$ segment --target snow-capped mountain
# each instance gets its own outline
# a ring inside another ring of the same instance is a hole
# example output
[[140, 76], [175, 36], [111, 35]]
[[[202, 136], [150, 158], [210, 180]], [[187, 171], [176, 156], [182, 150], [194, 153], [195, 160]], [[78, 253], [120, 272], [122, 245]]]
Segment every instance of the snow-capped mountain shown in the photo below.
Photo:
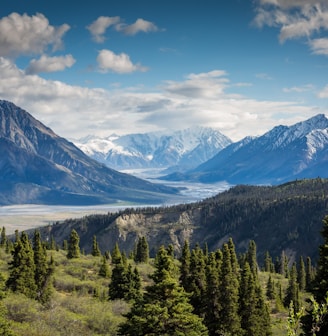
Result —
[[89, 204], [112, 203], [120, 200], [145, 203], [152, 203], [161, 202], [172, 196], [177, 190], [157, 184], [151, 183], [126, 174], [120, 173], [89, 157], [72, 143], [57, 135], [50, 129], [34, 118], [26, 111], [7, 101], [0, 100], [0, 204], [36, 203], [41, 204]]
[[99, 138], [90, 136], [74, 141], [73, 142], [84, 152], [95, 159], [104, 163], [110, 167], [119, 170], [142, 168], [169, 168], [172, 170], [185, 170], [193, 168], [206, 161], [215, 155], [221, 150], [231, 143], [230, 139], [215, 129], [202, 127], [196, 127], [178, 131], [174, 131], [170, 133], [158, 133], [132, 134], [120, 136], [114, 135], [104, 138]]
[[280, 183], [300, 178], [328, 177], [328, 120], [322, 113], [304, 121], [296, 124], [289, 127], [285, 126], [279, 126], [275, 127], [270, 131], [259, 137], [248, 137], [236, 143], [230, 145], [224, 149], [211, 159], [185, 174], [174, 174], [164, 177], [170, 180], [188, 180], [206, 182], [226, 181], [233, 184], [243, 183], [248, 184], [273, 184]]

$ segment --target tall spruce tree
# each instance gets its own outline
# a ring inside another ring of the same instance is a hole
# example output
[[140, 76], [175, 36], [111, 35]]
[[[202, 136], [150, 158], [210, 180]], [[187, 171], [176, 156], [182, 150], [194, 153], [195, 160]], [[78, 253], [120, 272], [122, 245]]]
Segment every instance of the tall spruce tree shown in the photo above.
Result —
[[221, 260], [217, 258], [217, 254], [213, 252], [208, 254], [208, 260], [206, 268], [206, 294], [204, 298], [205, 311], [205, 315], [204, 322], [207, 327], [209, 332], [209, 336], [220, 335], [220, 330], [218, 329], [220, 318], [221, 307], [220, 300], [220, 293], [219, 280], [221, 264]]
[[224, 244], [222, 250], [223, 257], [222, 260], [222, 265], [220, 275], [220, 296], [221, 310], [220, 314], [221, 318], [218, 324], [218, 330], [220, 330], [220, 334], [235, 335], [235, 336], [242, 335], [241, 322], [239, 314], [239, 285], [238, 276], [235, 270], [236, 266], [232, 267], [232, 262], [235, 258], [230, 255], [236, 253], [232, 247], [234, 245], [230, 244]]
[[67, 258], [70, 259], [75, 258], [79, 258], [80, 256], [80, 250], [79, 243], [80, 239], [78, 234], [75, 229], [72, 229], [68, 242], [67, 251]]
[[298, 272], [298, 276], [297, 278], [300, 290], [303, 291], [306, 289], [306, 273], [304, 261], [302, 255], [299, 260]]
[[92, 256], [99, 256], [101, 255], [101, 251], [100, 251], [98, 243], [95, 234], [93, 237], [92, 251], [91, 252]]
[[[323, 227], [321, 233], [324, 240], [323, 244], [319, 246], [319, 259], [317, 265], [317, 272], [312, 285], [310, 289], [318, 306], [322, 306], [326, 304], [326, 298], [328, 295], [328, 215], [323, 220]], [[303, 322], [303, 328], [306, 334], [312, 336], [314, 331], [316, 336], [328, 336], [328, 316], [326, 315], [322, 316], [319, 321], [315, 321], [315, 308], [313, 304], [312, 305], [308, 312], [308, 315], [304, 317]], [[310, 263], [308, 261], [308, 266]]]
[[53, 265], [48, 265], [47, 258], [46, 249], [42, 242], [40, 233], [39, 229], [34, 232], [33, 243], [34, 260], [35, 268], [35, 282], [37, 289], [37, 300], [43, 303], [49, 301], [52, 291], [52, 283], [51, 279], [53, 272]]
[[99, 270], [98, 275], [105, 278], [109, 278], [110, 276], [110, 270], [108, 261], [104, 255], [102, 258], [102, 261]]
[[28, 237], [26, 233], [22, 231], [21, 237], [16, 236], [16, 241], [14, 245], [14, 249], [12, 253], [12, 259], [9, 263], [9, 277], [6, 282], [6, 287], [13, 291], [21, 293], [27, 296], [27, 297], [35, 299], [36, 295], [37, 287], [35, 283], [35, 268], [33, 250]]
[[192, 313], [193, 308], [188, 301], [188, 296], [181, 285], [179, 285], [176, 275], [176, 271], [172, 257], [168, 255], [167, 251], [162, 245], [157, 254], [155, 260], [155, 272], [150, 276], [154, 283], [147, 287], [144, 296], [133, 305], [131, 310], [126, 316], [126, 322], [122, 324], [119, 329], [119, 335], [130, 336], [158, 335], [169, 336], [203, 336], [208, 335], [207, 329], [202, 322], [201, 318]]
[[140, 263], [147, 263], [149, 258], [149, 248], [148, 243], [145, 237], [143, 236], [144, 237], [139, 237], [137, 244], [136, 250], [134, 258], [135, 262]]
[[289, 281], [284, 300], [284, 305], [287, 309], [289, 307], [291, 302], [293, 302], [293, 304], [294, 312], [297, 313], [300, 309], [299, 285], [297, 281], [297, 270], [296, 263], [293, 263], [290, 275]]
[[190, 251], [189, 242], [186, 240], [183, 247], [182, 252], [180, 259], [180, 282], [186, 291], [188, 291], [188, 287], [190, 279], [190, 259], [191, 255]]
[[1, 231], [1, 234], [0, 247], [4, 248], [5, 247], [7, 242], [6, 231], [5, 227], [3, 227]]

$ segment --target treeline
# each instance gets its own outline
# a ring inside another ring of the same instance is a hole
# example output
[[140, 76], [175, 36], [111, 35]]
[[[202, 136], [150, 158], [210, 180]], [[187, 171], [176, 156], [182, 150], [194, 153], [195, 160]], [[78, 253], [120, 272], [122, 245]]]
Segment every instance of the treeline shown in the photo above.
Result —
[[[260, 282], [259, 273], [260, 269], [257, 259], [257, 247], [254, 241], [250, 240], [246, 253], [236, 254], [234, 242], [231, 238], [218, 249], [210, 252], [207, 245], [190, 248], [188, 241], [185, 242], [181, 256], [177, 258], [172, 245], [162, 246], [158, 249], [154, 260], [150, 260], [148, 243], [145, 237], [139, 237], [134, 248], [128, 255], [115, 244], [114, 250], [101, 253], [95, 235], [90, 243], [92, 258], [100, 259], [97, 276], [108, 280], [107, 294], [101, 293], [95, 287], [90, 295], [101, 300], [124, 300], [130, 304], [130, 311], [124, 315], [125, 319], [119, 326], [117, 331], [118, 335], [238, 335], [261, 336], [272, 335], [272, 328], [270, 318], [270, 303], [275, 302], [276, 306], [282, 305], [290, 310], [290, 320], [294, 323], [289, 324], [290, 335], [297, 335], [296, 331], [302, 325], [305, 335], [327, 335], [328, 329], [327, 317], [328, 269], [328, 217], [324, 217], [322, 234], [325, 242], [319, 248], [320, 257], [315, 270], [311, 264], [310, 258], [306, 258], [306, 264], [301, 257], [298, 264], [293, 262], [290, 267], [288, 257], [283, 254], [274, 261], [267, 252], [264, 262], [264, 271], [269, 273], [268, 280], [264, 287]], [[20, 293], [31, 299], [40, 302], [47, 310], [51, 305], [52, 296], [57, 287], [53, 275], [56, 271], [56, 262], [51, 251], [63, 249], [68, 260], [79, 260], [84, 253], [80, 248], [80, 238], [77, 232], [73, 229], [61, 248], [54, 240], [42, 241], [40, 233], [37, 229], [31, 240], [25, 232], [19, 234], [16, 230], [15, 241], [7, 240], [4, 227], [1, 233], [0, 247], [11, 256], [8, 266], [8, 277], [1, 276], [0, 297], [5, 297], [9, 292]], [[6, 310], [0, 299], [0, 335], [13, 335], [10, 324], [6, 316]], [[314, 297], [306, 315], [302, 309], [303, 303], [300, 299], [300, 292], [309, 291]], [[273, 280], [275, 273], [281, 274], [287, 281], [287, 285], [284, 289], [280, 283]], [[142, 277], [139, 272], [139, 265], [149, 264], [151, 271]]]

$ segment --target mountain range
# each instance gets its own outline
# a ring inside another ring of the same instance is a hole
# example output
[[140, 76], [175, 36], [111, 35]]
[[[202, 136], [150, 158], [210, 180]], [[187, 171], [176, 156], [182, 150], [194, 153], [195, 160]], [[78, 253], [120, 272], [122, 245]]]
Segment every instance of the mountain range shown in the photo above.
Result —
[[180, 172], [167, 175], [161, 178], [168, 180], [183, 181], [195, 181], [205, 183], [211, 183], [219, 181], [226, 181], [231, 184], [277, 184], [297, 179], [305, 178], [328, 177], [328, 120], [324, 114], [319, 114], [305, 121], [297, 123], [291, 126], [277, 126], [263, 135], [258, 137], [247, 137], [238, 142], [230, 144], [212, 158], [195, 168], [183, 173]]
[[117, 170], [156, 168], [166, 169], [167, 172], [180, 171], [185, 171], [196, 167], [202, 163], [207, 161], [232, 142], [229, 138], [213, 128], [199, 126], [178, 131], [166, 132], [155, 132], [140, 134], [130, 134], [121, 136], [113, 135], [101, 138], [93, 136], [89, 136], [76, 140], [72, 140], [80, 149], [93, 158]]
[[72, 143], [57, 135], [50, 129], [34, 118], [26, 111], [7, 101], [0, 100], [0, 205], [11, 204], [33, 203], [46, 204], [93, 204], [122, 202], [136, 202], [145, 204], [162, 202], [173, 195], [178, 193], [177, 189], [151, 183], [126, 174], [121, 173], [111, 169], [86, 155]]

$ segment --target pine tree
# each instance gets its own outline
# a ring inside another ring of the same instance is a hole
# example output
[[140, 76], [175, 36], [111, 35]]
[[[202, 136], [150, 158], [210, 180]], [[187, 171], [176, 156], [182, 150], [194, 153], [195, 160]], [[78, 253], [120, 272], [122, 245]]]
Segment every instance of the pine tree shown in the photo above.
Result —
[[270, 273], [267, 283], [266, 290], [266, 294], [268, 299], [271, 300], [275, 299], [276, 296], [275, 291], [275, 285], [273, 280], [272, 279], [271, 275]]
[[4, 226], [1, 231], [1, 234], [0, 247], [4, 248], [6, 245], [7, 239], [6, 234], [6, 230]]
[[294, 312], [296, 313], [299, 311], [300, 307], [299, 286], [298, 282], [297, 281], [297, 270], [296, 263], [293, 263], [292, 269], [291, 269], [289, 281], [284, 300], [284, 306], [288, 308], [289, 307], [291, 302], [293, 302]]
[[[127, 266], [124, 262], [122, 256], [122, 254], [119, 260], [118, 258], [118, 254], [117, 254], [113, 252], [113, 258], [112, 260], [113, 266], [111, 278], [111, 281], [109, 285], [109, 299], [111, 300], [120, 299], [124, 299], [126, 298], [128, 294], [130, 289], [129, 287], [130, 285], [127, 273]], [[118, 249], [119, 255], [120, 253]]]
[[12, 259], [9, 263], [9, 278], [7, 279], [6, 286], [12, 291], [21, 293], [25, 295], [30, 298], [36, 298], [36, 293], [37, 287], [35, 283], [35, 266], [34, 261], [33, 250], [28, 238], [27, 234], [23, 232], [20, 238], [16, 236], [16, 241], [14, 245], [14, 249], [12, 253]]
[[311, 289], [315, 275], [314, 277], [314, 274], [311, 259], [310, 257], [307, 257], [306, 262], [306, 288], [307, 290], [311, 290]]
[[221, 318], [218, 324], [218, 328], [221, 334], [242, 335], [242, 331], [240, 322], [240, 317], [238, 313], [239, 307], [239, 286], [238, 277], [233, 267], [232, 266], [231, 261], [235, 262], [234, 261], [234, 256], [232, 259], [231, 254], [235, 254], [235, 250], [231, 248], [232, 245], [224, 244], [222, 251], [223, 255], [221, 271], [220, 278], [220, 296], [221, 310], [220, 314]]
[[119, 330], [119, 335], [132, 336], [156, 335], [189, 336], [204, 336], [208, 335], [207, 330], [203, 323], [201, 318], [192, 313], [193, 308], [188, 301], [188, 296], [184, 290], [179, 284], [175, 276], [176, 272], [172, 257], [168, 255], [167, 251], [162, 245], [157, 254], [155, 260], [155, 272], [150, 276], [154, 283], [147, 287], [143, 298], [135, 302], [130, 312], [126, 315], [127, 319], [125, 323], [121, 324]]
[[146, 239], [143, 235], [143, 237], [139, 237], [137, 244], [136, 250], [134, 258], [135, 262], [140, 263], [147, 263], [149, 258], [149, 247]]
[[186, 240], [184, 244], [180, 260], [180, 282], [186, 291], [188, 291], [188, 287], [190, 279], [190, 261], [191, 255], [188, 241]]
[[301, 256], [299, 261], [298, 274], [297, 280], [298, 280], [299, 288], [302, 292], [303, 291], [306, 289], [306, 276], [305, 265], [302, 256]]
[[268, 309], [265, 303], [257, 276], [254, 275], [248, 262], [246, 261], [241, 275], [240, 292], [240, 303], [239, 310], [241, 318], [241, 326], [243, 330], [243, 335], [248, 336], [260, 336], [271, 335], [270, 317], [269, 314]]
[[97, 240], [95, 234], [93, 237], [92, 252], [91, 251], [92, 256], [100, 256], [101, 254], [101, 252], [99, 248]]
[[204, 317], [204, 300], [206, 289], [206, 277], [205, 270], [206, 268], [205, 257], [202, 249], [198, 245], [191, 251], [190, 266], [190, 271], [189, 282], [184, 290], [191, 294], [190, 302], [194, 308], [195, 313], [200, 316]]
[[98, 275], [105, 278], [109, 278], [110, 276], [110, 270], [109, 266], [108, 261], [104, 255], [102, 258], [102, 261], [99, 270]]
[[254, 240], [251, 240], [249, 243], [247, 254], [247, 261], [253, 274], [253, 275], [257, 277], [258, 273], [258, 267], [256, 253], [256, 245]]
[[[328, 215], [323, 220], [323, 228], [321, 232], [324, 239], [323, 244], [319, 246], [319, 259], [317, 265], [317, 273], [313, 281], [313, 283], [310, 289], [314, 297], [314, 301], [317, 302], [317, 309], [319, 306], [323, 307], [327, 303], [326, 299], [328, 295]], [[303, 318], [303, 328], [307, 335], [313, 332], [313, 328], [315, 325], [315, 336], [324, 336], [328, 335], [328, 320], [327, 315], [323, 316], [320, 321], [315, 321], [315, 307], [313, 303], [312, 306], [309, 310], [307, 315]], [[310, 262], [307, 262], [307, 273], [310, 273]], [[310, 279], [310, 274], [306, 276]]]
[[265, 264], [264, 268], [265, 272], [270, 272], [271, 274], [274, 270], [274, 268], [273, 264], [272, 259], [268, 251], [266, 251], [265, 256]]
[[219, 280], [221, 264], [221, 260], [218, 260], [215, 253], [210, 253], [208, 256], [208, 262], [206, 268], [206, 285], [205, 306], [205, 315], [204, 322], [208, 329], [210, 336], [219, 334], [218, 325], [219, 325], [221, 308], [220, 299], [220, 291]]
[[69, 239], [68, 244], [67, 258], [70, 259], [75, 258], [79, 258], [80, 256], [80, 250], [79, 243], [80, 239], [78, 234], [75, 229], [72, 229]]
[[48, 267], [46, 250], [42, 243], [40, 233], [37, 229], [34, 234], [33, 241], [34, 262], [35, 266], [35, 282], [37, 289], [37, 299], [43, 303], [47, 302], [50, 298], [52, 291], [52, 287], [51, 278], [53, 271], [52, 267]]

